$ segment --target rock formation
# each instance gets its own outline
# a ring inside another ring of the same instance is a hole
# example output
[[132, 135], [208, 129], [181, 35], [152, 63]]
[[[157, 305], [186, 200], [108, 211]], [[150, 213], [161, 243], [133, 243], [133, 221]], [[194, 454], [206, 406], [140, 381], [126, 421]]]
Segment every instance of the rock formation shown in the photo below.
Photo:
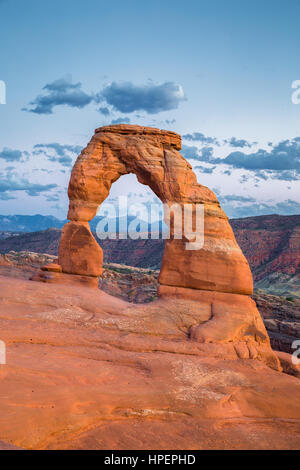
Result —
[[[78, 231], [80, 223], [83, 231], [87, 226], [87, 222], [94, 218], [99, 207], [108, 195], [112, 184], [122, 175], [134, 172], [141, 183], [149, 186], [162, 202], [171, 205], [177, 203], [181, 205], [188, 203], [205, 205], [205, 244], [202, 250], [185, 250], [186, 239], [178, 240], [172, 239], [167, 241], [160, 276], [160, 284], [170, 286], [240, 294], [252, 294], [252, 277], [248, 264], [235, 240], [231, 227], [214, 193], [204, 186], [197, 183], [197, 179], [190, 165], [180, 154], [181, 142], [180, 136], [172, 132], [138, 126], [118, 125], [98, 128], [91, 141], [78, 158], [73, 168], [68, 191], [70, 202], [68, 217], [71, 222], [64, 227], [60, 248], [59, 260], [64, 272], [76, 274], [101, 275], [101, 256], [95, 245], [91, 256], [92, 249], [89, 245], [85, 251], [85, 273], [75, 265], [70, 272], [70, 260], [78, 260]], [[98, 262], [98, 273], [94, 266], [95, 258]], [[70, 241], [74, 235], [74, 246]]]
[[182, 207], [187, 203], [192, 205], [194, 211], [197, 204], [204, 204], [204, 246], [197, 250], [185, 250], [187, 238], [177, 239], [173, 237], [166, 241], [159, 281], [159, 298], [192, 299], [194, 307], [198, 314], [198, 322], [190, 327], [190, 340], [207, 343], [234, 343], [237, 357], [252, 358], [260, 357], [274, 367], [278, 367], [278, 362], [270, 347], [269, 339], [255, 303], [249, 298], [252, 293], [252, 276], [248, 263], [236, 241], [227, 217], [223, 211], [214, 193], [206, 187], [199, 184], [190, 164], [179, 153], [181, 146], [181, 137], [172, 132], [138, 126], [122, 125], [98, 128], [89, 144], [81, 153], [73, 167], [68, 192], [70, 202], [68, 216], [69, 222], [63, 228], [59, 251], [59, 261], [63, 274], [45, 269], [46, 274], [38, 275], [35, 279], [48, 280], [62, 278], [72, 275], [72, 280], [79, 280], [97, 286], [95, 281], [102, 272], [102, 251], [92, 235], [88, 223], [96, 214], [99, 207], [108, 195], [112, 184], [121, 176], [133, 172], [142, 184], [148, 185], [164, 204], [171, 206], [175, 203]]
[[[137, 126], [112, 126], [98, 130], [90, 143], [77, 160], [73, 169], [69, 189], [70, 204], [69, 221], [63, 230], [58, 259], [50, 258], [34, 277], [42, 283], [0, 275], [0, 319], [1, 339], [7, 346], [7, 364], [0, 366], [0, 381], [2, 396], [0, 403], [0, 441], [28, 449], [299, 449], [300, 436], [299, 369], [293, 366], [289, 355], [281, 355], [280, 361], [273, 351], [259, 312], [251, 299], [252, 279], [249, 267], [235, 239], [226, 217], [213, 192], [198, 184], [190, 166], [179, 154], [180, 138], [176, 134]], [[167, 241], [159, 280], [158, 299], [150, 303], [134, 304], [112, 296], [98, 289], [87, 288], [81, 284], [96, 286], [102, 270], [102, 253], [87, 224], [107, 195], [112, 183], [127, 172], [133, 172], [167, 204], [202, 203], [205, 207], [205, 244], [199, 251], [185, 251], [184, 240], [171, 239]], [[16, 268], [4, 262], [0, 274]]]
[[[240, 358], [236, 361], [235, 343], [201, 343], [189, 340], [189, 328], [210, 317], [209, 309], [195, 301], [170, 297], [142, 305], [131, 304], [97, 290], [73, 284], [34, 283], [28, 280], [0, 275], [0, 320], [1, 340], [7, 344], [7, 365], [0, 365], [0, 440], [27, 449], [285, 449], [300, 449], [300, 382], [296, 370], [289, 370], [293, 376], [272, 369], [261, 361]], [[288, 358], [284, 357], [284, 368], [289, 369]]]
[[[300, 337], [300, 299], [284, 298], [259, 292], [252, 296], [262, 317], [269, 336], [272, 348], [276, 351], [283, 351], [291, 355], [294, 351], [291, 344]], [[99, 280], [99, 289], [113, 296], [135, 304], [152, 302], [157, 299], [157, 293], [159, 270], [148, 269], [113, 263], [104, 263], [103, 272]], [[29, 279], [33, 277], [37, 280], [45, 281], [45, 275], [50, 283], [60, 278], [56, 274], [61, 272], [61, 267], [57, 263], [56, 257], [46, 254], [35, 253], [27, 251], [17, 252], [12, 251], [4, 255], [0, 255], [0, 275], [24, 279]], [[129, 241], [134, 243], [134, 240], [120, 240], [124, 242]], [[36, 270], [39, 266], [41, 269], [37, 275]]]

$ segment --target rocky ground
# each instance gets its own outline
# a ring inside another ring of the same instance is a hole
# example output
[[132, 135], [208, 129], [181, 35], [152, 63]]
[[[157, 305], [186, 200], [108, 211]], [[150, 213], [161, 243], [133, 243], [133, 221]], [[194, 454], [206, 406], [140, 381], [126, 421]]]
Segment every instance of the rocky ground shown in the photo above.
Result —
[[[257, 290], [253, 296], [257, 306], [262, 316], [270, 338], [273, 349], [290, 353], [294, 352], [291, 346], [294, 340], [300, 339], [300, 301], [298, 298], [291, 296], [286, 297], [267, 294], [262, 290]], [[146, 303], [153, 302], [157, 297], [157, 291], [159, 270], [154, 270], [129, 266], [113, 263], [105, 263], [102, 277], [99, 281], [99, 288], [105, 292], [111, 295], [129, 302], [138, 303]], [[0, 274], [8, 276], [13, 276], [21, 278], [28, 279], [35, 273], [37, 268], [43, 265], [54, 261], [56, 257], [52, 255], [28, 252], [12, 252], [5, 255], [0, 255]]]
[[[157, 279], [159, 274], [159, 270], [153, 270], [133, 267], [112, 263], [103, 264], [103, 274], [99, 281], [99, 288], [104, 291], [116, 297], [135, 303], [151, 302], [157, 298]], [[44, 253], [37, 253], [26, 251], [15, 252], [11, 251], [4, 255], [0, 255], [0, 274], [20, 278], [29, 279], [36, 271], [41, 266], [52, 262], [56, 260], [56, 256]]]
[[285, 351], [278, 354], [284, 373], [272, 369], [259, 360], [238, 359], [226, 350], [226, 358], [221, 345], [199, 343], [190, 339], [188, 325], [200, 320], [193, 317], [194, 306], [192, 300], [157, 300], [157, 279], [159, 271], [111, 263], [105, 264], [98, 290], [73, 285], [47, 284], [28, 280], [40, 266], [57, 260], [53, 255], [21, 251], [0, 256], [0, 320], [1, 340], [5, 341], [7, 350], [7, 365], [0, 365], [1, 399], [0, 404], [0, 448], [55, 449], [300, 449], [300, 370], [290, 364], [291, 341], [299, 338], [300, 301], [257, 292], [254, 298], [263, 317], [274, 349]]
[[158, 284], [157, 279], [160, 271], [131, 267], [124, 265], [111, 263], [103, 265], [103, 274], [99, 282], [99, 288], [109, 294], [130, 302], [141, 303], [154, 301], [157, 297], [157, 288]]
[[[258, 359], [237, 359], [235, 355], [224, 358], [224, 346], [210, 343], [205, 344], [189, 339], [188, 325], [202, 320], [191, 317], [194, 310], [193, 300], [157, 300], [144, 305], [129, 303], [98, 290], [78, 286], [35, 282], [20, 278], [0, 275], [0, 322], [1, 338], [7, 346], [7, 364], [0, 366], [1, 397], [0, 406], [0, 441], [28, 449], [263, 449], [300, 449], [300, 379], [272, 369]], [[15, 266], [5, 265], [3, 269], [19, 269]], [[231, 348], [229, 343], [226, 348], [227, 356]]]

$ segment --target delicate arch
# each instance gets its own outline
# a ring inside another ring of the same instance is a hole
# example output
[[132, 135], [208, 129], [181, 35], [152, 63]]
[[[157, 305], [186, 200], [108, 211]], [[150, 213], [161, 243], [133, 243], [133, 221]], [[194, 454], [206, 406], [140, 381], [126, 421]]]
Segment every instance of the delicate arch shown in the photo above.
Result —
[[102, 275], [102, 251], [92, 235], [88, 223], [96, 214], [98, 207], [108, 196], [111, 186], [120, 176], [133, 172], [140, 182], [149, 186], [162, 202], [169, 204], [180, 203], [204, 204], [204, 247], [195, 251], [186, 251], [185, 246], [186, 240], [171, 239], [166, 241], [165, 249], [159, 281], [161, 286], [159, 292], [163, 292], [164, 288], [185, 288], [241, 294], [252, 294], [252, 277], [249, 266], [237, 243], [227, 218], [213, 192], [206, 187], [199, 184], [190, 164], [178, 153], [181, 148], [181, 137], [176, 133], [147, 127], [126, 125], [114, 125], [97, 129], [90, 142], [77, 159], [72, 171], [68, 192], [70, 202], [68, 216], [69, 222], [63, 229], [59, 252], [59, 263], [65, 273], [93, 276]]

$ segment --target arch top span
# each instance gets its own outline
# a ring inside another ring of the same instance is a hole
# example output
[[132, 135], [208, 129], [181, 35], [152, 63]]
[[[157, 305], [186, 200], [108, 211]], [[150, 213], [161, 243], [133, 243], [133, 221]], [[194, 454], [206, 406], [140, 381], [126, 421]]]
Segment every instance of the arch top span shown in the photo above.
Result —
[[95, 134], [114, 133], [120, 135], [136, 135], [151, 138], [149, 137], [153, 137], [159, 140], [163, 145], [172, 147], [177, 150], [181, 150], [181, 136], [175, 132], [166, 130], [161, 130], [157, 128], [146, 127], [142, 126], [125, 124], [120, 124], [118, 125], [112, 125], [100, 127], [95, 130]]
[[98, 207], [107, 197], [112, 184], [122, 175], [132, 173], [136, 175], [139, 182], [149, 186], [158, 197], [165, 203], [181, 203], [190, 202], [199, 203], [206, 202], [214, 205], [214, 210], [219, 212], [219, 216], [225, 217], [214, 193], [204, 186], [198, 184], [197, 179], [190, 164], [185, 160], [179, 152], [181, 148], [181, 137], [174, 132], [147, 127], [121, 124], [98, 128], [88, 145], [80, 154], [73, 168], [69, 184], [68, 194], [70, 202], [69, 207], [68, 219], [73, 220], [90, 221], [96, 214]]

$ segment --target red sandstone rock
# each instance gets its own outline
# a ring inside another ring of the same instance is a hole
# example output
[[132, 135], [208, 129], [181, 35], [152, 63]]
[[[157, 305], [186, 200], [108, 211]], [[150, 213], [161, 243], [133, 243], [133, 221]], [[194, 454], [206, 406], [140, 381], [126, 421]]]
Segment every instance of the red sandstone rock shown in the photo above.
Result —
[[276, 351], [276, 353], [279, 359], [284, 372], [291, 375], [298, 377], [300, 380], [300, 364], [294, 364], [292, 359], [292, 355], [288, 353], [281, 351]]
[[91, 276], [99, 276], [102, 272], [102, 263], [103, 259], [102, 250], [94, 238], [90, 230], [88, 223], [76, 222], [70, 222], [64, 226], [59, 249], [59, 263], [62, 267], [62, 271], [66, 273]]
[[[254, 357], [250, 360], [252, 340], [248, 341], [235, 329], [240, 341], [220, 343], [196, 342], [189, 337], [190, 328], [209, 325], [211, 292], [204, 293], [202, 300], [177, 296], [164, 296], [149, 305], [133, 305], [110, 296], [100, 291], [72, 285], [38, 283], [0, 276], [0, 322], [1, 338], [7, 344], [7, 365], [0, 365], [0, 440], [28, 449], [269, 449], [300, 449], [300, 383], [299, 379], [270, 368]], [[232, 294], [222, 294], [225, 299], [215, 299], [217, 306]], [[245, 303], [241, 300], [235, 300], [236, 309]], [[228, 322], [229, 314], [225, 312], [224, 325]]]
[[54, 272], [58, 272], [58, 273], [62, 272], [62, 267], [57, 263], [52, 263], [44, 265], [41, 268], [42, 271]]
[[61, 273], [63, 272], [57, 270], [53, 271], [46, 269], [42, 269], [46, 267], [44, 266], [37, 271], [35, 271], [33, 275], [29, 277], [30, 280], [48, 283], [54, 283], [69, 284], [81, 286], [85, 286], [97, 289], [98, 287], [98, 278], [94, 276], [77, 275], [69, 274]]
[[[71, 221], [63, 229], [59, 250], [59, 262], [63, 272], [77, 275], [96, 276], [101, 275], [102, 252], [91, 234], [88, 223], [96, 214], [98, 208], [108, 195], [112, 184], [121, 176], [128, 173], [135, 173], [140, 182], [148, 185], [163, 202], [170, 206], [177, 202], [182, 208], [185, 203], [204, 205], [204, 245], [200, 250], [185, 250], [186, 239], [179, 240], [171, 238], [166, 243], [159, 280], [161, 287], [158, 294], [185, 298], [190, 295], [194, 298], [193, 289], [196, 294], [193, 312], [196, 316], [203, 303], [210, 309], [211, 315], [205, 325], [201, 325], [200, 316], [198, 326], [190, 325], [192, 339], [205, 343], [236, 343], [236, 357], [258, 357], [276, 368], [280, 367], [278, 360], [272, 351], [262, 320], [254, 304], [247, 295], [252, 293], [253, 288], [250, 268], [235, 239], [231, 226], [214, 193], [206, 187], [199, 184], [190, 164], [180, 155], [181, 141], [180, 136], [171, 132], [138, 126], [120, 125], [97, 129], [91, 141], [78, 158], [73, 168], [68, 191], [70, 201], [68, 217]], [[246, 346], [249, 342], [251, 347]]]
[[203, 343], [232, 343], [238, 358], [253, 358], [262, 360], [270, 366], [276, 369], [280, 369], [280, 364], [276, 355], [272, 350], [270, 346], [270, 341], [265, 327], [256, 307], [255, 303], [250, 297], [243, 295], [223, 293], [192, 289], [170, 287], [161, 285], [159, 288], [159, 293], [162, 298], [167, 298], [188, 299], [196, 302], [200, 311], [204, 309], [209, 312], [209, 316], [206, 321], [196, 325], [191, 326], [189, 333], [191, 340]]
[[[121, 125], [98, 128], [91, 141], [78, 158], [73, 168], [68, 191], [70, 202], [68, 218], [73, 221], [85, 223], [94, 217], [99, 206], [108, 195], [111, 185], [121, 176], [128, 173], [135, 173], [140, 182], [148, 185], [163, 202], [171, 205], [175, 203], [205, 204], [205, 246], [199, 251], [186, 251], [184, 240], [169, 240], [166, 244], [159, 283], [167, 285], [241, 294], [252, 294], [252, 278], [249, 266], [236, 241], [226, 216], [213, 192], [204, 186], [199, 184], [190, 164], [177, 152], [181, 147], [180, 136], [171, 132], [137, 126]], [[72, 251], [69, 232], [65, 232], [62, 237], [60, 253], [60, 261], [64, 272], [76, 273], [69, 263], [69, 254], [63, 259], [63, 253]]]

